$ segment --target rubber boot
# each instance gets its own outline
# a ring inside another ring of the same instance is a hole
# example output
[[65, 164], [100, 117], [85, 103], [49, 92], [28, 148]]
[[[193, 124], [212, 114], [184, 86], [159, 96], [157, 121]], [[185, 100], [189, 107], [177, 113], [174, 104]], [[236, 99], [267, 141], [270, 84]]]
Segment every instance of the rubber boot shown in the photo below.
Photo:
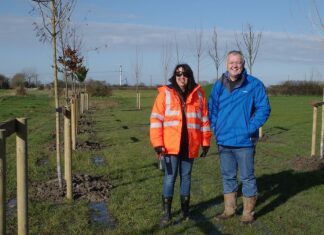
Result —
[[181, 199], [181, 209], [183, 217], [183, 219], [187, 221], [188, 219], [189, 221], [189, 207], [190, 199], [190, 195], [186, 196], [181, 195], [180, 197]]
[[242, 224], [251, 224], [254, 220], [255, 222], [255, 217], [254, 219], [256, 200], [257, 200], [256, 196], [250, 197], [244, 197], [243, 195], [243, 213], [240, 220]]
[[163, 215], [162, 216], [160, 222], [160, 226], [163, 227], [164, 227], [170, 223], [171, 219], [171, 211], [172, 197], [166, 197], [162, 196]]
[[235, 192], [231, 192], [233, 193], [224, 194], [224, 211], [216, 216], [216, 220], [226, 220], [234, 216], [235, 215], [237, 206], [236, 205], [236, 197], [237, 193]]

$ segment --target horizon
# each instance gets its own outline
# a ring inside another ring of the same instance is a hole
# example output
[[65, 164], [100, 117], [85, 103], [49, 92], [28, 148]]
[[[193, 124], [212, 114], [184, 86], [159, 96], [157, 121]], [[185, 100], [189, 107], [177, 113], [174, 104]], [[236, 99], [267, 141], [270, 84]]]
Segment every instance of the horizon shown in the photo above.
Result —
[[[206, 0], [198, 3], [181, 0], [175, 2], [169, 1], [162, 1], [146, 2], [142, 0], [135, 2], [128, 0], [115, 2], [111, 1], [96, 0], [91, 2], [85, 1], [78, 1], [72, 15], [72, 21], [78, 28], [78, 33], [82, 36], [83, 42], [82, 55], [85, 59], [85, 65], [89, 68], [88, 79], [101, 80], [111, 84], [119, 84], [119, 71], [122, 64], [122, 79], [127, 81], [130, 85], [136, 82], [134, 77], [136, 61], [140, 60], [140, 81], [147, 85], [164, 84], [164, 78], [161, 59], [163, 52], [163, 47], [170, 47], [171, 55], [168, 76], [169, 78], [177, 61], [188, 63], [193, 70], [197, 81], [197, 63], [194, 54], [197, 32], [203, 31], [203, 43], [205, 51], [200, 67], [199, 81], [213, 81], [216, 77], [215, 65], [206, 51], [210, 46], [212, 31], [216, 26], [221, 54], [229, 50], [236, 49], [235, 35], [240, 35], [244, 27], [248, 24], [252, 26], [255, 33], [262, 32], [260, 47], [253, 68], [253, 75], [263, 81], [266, 86], [278, 84], [287, 80], [310, 80], [323, 81], [324, 71], [324, 59], [323, 55], [324, 45], [324, 32], [317, 24], [313, 1], [307, 0], [298, 0], [262, 2], [255, 0], [248, 0], [243, 4], [237, 0], [231, 2]], [[30, 16], [31, 1], [15, 0], [4, 0], [0, 12], [0, 50], [3, 55], [0, 60], [0, 73], [10, 78], [15, 74], [27, 69], [35, 69], [43, 83], [52, 82], [52, 56], [51, 45], [39, 42], [33, 27], [32, 22], [40, 22], [39, 15]], [[324, 2], [315, 1], [320, 12], [324, 11]], [[224, 63], [220, 67], [219, 75], [225, 71]], [[181, 56], [176, 58], [176, 43]]]

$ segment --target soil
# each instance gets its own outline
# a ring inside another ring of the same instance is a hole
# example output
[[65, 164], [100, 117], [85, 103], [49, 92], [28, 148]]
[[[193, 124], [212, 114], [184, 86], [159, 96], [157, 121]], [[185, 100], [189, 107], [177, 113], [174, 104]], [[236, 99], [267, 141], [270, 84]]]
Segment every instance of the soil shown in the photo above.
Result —
[[307, 156], [296, 156], [295, 158], [291, 160], [291, 164], [293, 169], [297, 171], [314, 171], [324, 169], [324, 158], [322, 159], [321, 159], [317, 156], [313, 157]]
[[[73, 198], [75, 200], [86, 200], [90, 202], [101, 202], [105, 201], [109, 198], [110, 192], [112, 188], [112, 184], [106, 179], [102, 176], [94, 176], [83, 174], [77, 174], [72, 176]], [[37, 201], [48, 201], [48, 200], [56, 202], [63, 201], [66, 195], [66, 185], [63, 181], [63, 187], [59, 188], [58, 180], [57, 179], [44, 182], [31, 182], [31, 198]]]

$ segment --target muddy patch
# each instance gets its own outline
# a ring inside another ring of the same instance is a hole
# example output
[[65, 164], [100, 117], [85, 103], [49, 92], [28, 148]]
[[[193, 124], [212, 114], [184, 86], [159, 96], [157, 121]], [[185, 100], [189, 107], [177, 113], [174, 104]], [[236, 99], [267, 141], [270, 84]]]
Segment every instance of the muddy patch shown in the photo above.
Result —
[[[77, 174], [73, 176], [72, 180], [73, 194], [73, 200], [86, 200], [90, 202], [101, 202], [105, 201], [109, 198], [110, 192], [112, 188], [112, 184], [106, 179], [102, 176], [93, 176], [85, 174]], [[54, 179], [46, 182], [31, 182], [31, 198], [38, 201], [51, 201], [58, 202], [64, 200], [66, 196], [66, 185], [63, 181], [63, 188], [59, 188], [58, 180]]]
[[76, 149], [79, 150], [101, 150], [103, 147], [100, 143], [88, 141], [86, 141], [82, 143], [77, 143], [76, 145]]
[[130, 137], [130, 138], [133, 143], [141, 141], [137, 138], [135, 137], [134, 137]]
[[94, 135], [96, 133], [91, 129], [93, 128], [84, 127], [80, 127], [78, 131], [79, 134], [82, 134], [87, 133], [91, 135]]
[[297, 156], [290, 161], [293, 169], [299, 171], [314, 171], [324, 169], [324, 159], [320, 159], [319, 157], [301, 156]]

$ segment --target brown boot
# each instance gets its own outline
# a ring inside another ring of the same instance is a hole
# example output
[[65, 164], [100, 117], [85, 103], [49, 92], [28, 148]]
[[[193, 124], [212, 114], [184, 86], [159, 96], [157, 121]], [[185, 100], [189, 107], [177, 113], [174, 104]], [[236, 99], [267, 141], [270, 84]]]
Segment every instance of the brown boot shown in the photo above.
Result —
[[224, 211], [220, 214], [216, 215], [216, 220], [225, 220], [230, 218], [234, 216], [236, 212], [236, 197], [237, 193], [235, 192], [231, 192], [233, 193], [224, 194]]
[[249, 224], [253, 222], [255, 220], [254, 215], [255, 211], [254, 211], [256, 203], [257, 198], [255, 197], [257, 196], [249, 197], [244, 197], [243, 195], [243, 212], [242, 216], [240, 220], [243, 224]]

